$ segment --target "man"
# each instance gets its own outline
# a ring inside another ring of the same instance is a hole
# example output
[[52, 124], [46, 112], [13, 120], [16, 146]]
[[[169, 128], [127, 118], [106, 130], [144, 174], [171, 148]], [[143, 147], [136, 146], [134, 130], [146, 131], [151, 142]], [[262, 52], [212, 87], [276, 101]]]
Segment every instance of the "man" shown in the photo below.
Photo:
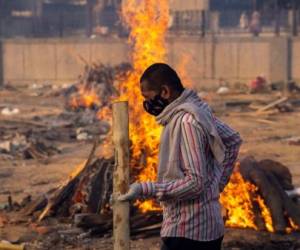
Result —
[[261, 16], [259, 12], [258, 11], [254, 11], [251, 18], [250, 27], [250, 32], [255, 36], [259, 36], [259, 35], [261, 32]]
[[158, 123], [164, 127], [160, 141], [158, 172], [157, 182], [133, 183], [126, 194], [121, 196], [117, 199], [123, 201], [141, 198], [155, 198], [160, 201], [163, 209], [163, 222], [161, 232], [163, 250], [220, 249], [224, 233], [224, 227], [219, 200], [219, 195], [227, 183], [232, 172], [234, 163], [237, 157], [241, 140], [238, 133], [222, 122], [214, 117], [208, 105], [199, 98], [195, 92], [184, 88], [176, 72], [168, 64], [157, 63], [150, 66], [143, 74], [140, 80], [142, 94], [145, 98], [144, 107], [147, 112], [155, 116]]

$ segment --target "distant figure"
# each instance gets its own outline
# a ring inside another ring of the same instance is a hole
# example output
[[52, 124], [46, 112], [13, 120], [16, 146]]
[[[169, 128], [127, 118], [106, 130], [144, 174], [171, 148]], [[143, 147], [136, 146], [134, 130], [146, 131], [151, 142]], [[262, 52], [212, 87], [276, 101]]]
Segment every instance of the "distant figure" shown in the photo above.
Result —
[[247, 14], [245, 13], [247, 12], [242, 12], [241, 16], [240, 17], [239, 25], [241, 29], [246, 30], [249, 28], [249, 19]]
[[251, 18], [250, 27], [250, 31], [254, 36], [258, 36], [261, 31], [261, 16], [259, 12], [258, 11], [254, 11]]
[[254, 80], [250, 81], [249, 85], [250, 91], [250, 93], [261, 93], [266, 91], [267, 89], [267, 81], [264, 75], [261, 75], [257, 76]]

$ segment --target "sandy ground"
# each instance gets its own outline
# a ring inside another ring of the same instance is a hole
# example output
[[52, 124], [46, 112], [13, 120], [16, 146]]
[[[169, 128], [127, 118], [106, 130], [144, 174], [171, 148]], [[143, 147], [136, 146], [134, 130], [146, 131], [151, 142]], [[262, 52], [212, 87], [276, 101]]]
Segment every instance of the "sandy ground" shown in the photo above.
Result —
[[[244, 141], [240, 154], [240, 158], [247, 155], [254, 155], [258, 160], [267, 158], [279, 161], [288, 167], [292, 173], [294, 185], [300, 187], [300, 145], [290, 145], [287, 141], [288, 138], [300, 136], [300, 109], [290, 113], [281, 113], [257, 115], [253, 112], [245, 112], [239, 107], [230, 109], [225, 107], [225, 102], [235, 100], [249, 100], [253, 102], [256, 107], [261, 107], [277, 98], [275, 95], [265, 94], [261, 95], [230, 95], [221, 97], [214, 95], [208, 100], [216, 110], [219, 117], [228, 123], [240, 133]], [[76, 142], [72, 143], [62, 143], [57, 145], [62, 151], [62, 153], [49, 158], [46, 163], [33, 160], [0, 160], [0, 204], [6, 203], [10, 193], [14, 200], [19, 201], [27, 195], [31, 195], [35, 196], [45, 192], [58, 185], [80, 164], [86, 159], [92, 146], [92, 143], [82, 142]], [[7, 106], [18, 107], [21, 113], [13, 117], [7, 117], [0, 114], [0, 122], [9, 119], [15, 119], [30, 120], [35, 116], [46, 116], [50, 114], [58, 114], [64, 110], [64, 100], [60, 97], [55, 97], [37, 96], [27, 89], [19, 91], [0, 91], [0, 109]], [[149, 239], [149, 249], [158, 249], [159, 244], [157, 238], [153, 240]]]

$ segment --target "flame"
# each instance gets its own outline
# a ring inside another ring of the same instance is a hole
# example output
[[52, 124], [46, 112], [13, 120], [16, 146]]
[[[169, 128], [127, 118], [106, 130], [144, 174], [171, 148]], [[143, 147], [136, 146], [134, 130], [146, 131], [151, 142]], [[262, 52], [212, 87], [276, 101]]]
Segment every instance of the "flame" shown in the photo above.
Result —
[[298, 225], [289, 217], [288, 219], [289, 225], [290, 226], [286, 228], [286, 232], [289, 233], [291, 233], [293, 231], [299, 231], [300, 229]]
[[[144, 0], [140, 1], [132, 0], [125, 0], [122, 6], [122, 15], [125, 23], [130, 29], [129, 43], [132, 47], [133, 52], [132, 57], [133, 70], [129, 73], [127, 78], [121, 85], [121, 100], [129, 100], [130, 118], [130, 138], [132, 143], [131, 150], [132, 159], [131, 164], [133, 171], [137, 171], [136, 181], [154, 181], [156, 177], [156, 171], [159, 137], [162, 129], [156, 124], [155, 119], [146, 113], [142, 107], [143, 98], [141, 95], [139, 87], [139, 79], [144, 70], [153, 63], [158, 62], [164, 62], [166, 59], [166, 52], [165, 35], [167, 31], [169, 16], [169, 11], [168, 0]], [[153, 201], [139, 202], [135, 204], [143, 211], [156, 210], [160, 209]]]
[[274, 232], [271, 214], [262, 197], [258, 193], [257, 195], [258, 188], [253, 184], [244, 180], [244, 179], [239, 171], [239, 163], [237, 163], [236, 169], [233, 173], [228, 184], [225, 188], [220, 197], [220, 201], [223, 207], [226, 208], [228, 215], [225, 225], [230, 227], [249, 228], [259, 230], [255, 224], [255, 216], [253, 212], [253, 201], [257, 202], [259, 206], [261, 211], [261, 215], [265, 223], [266, 229], [270, 232]]
[[69, 175], [69, 180], [71, 180], [75, 178], [84, 168], [86, 164], [87, 160], [84, 160], [84, 161], [74, 168], [74, 169]]
[[79, 85], [78, 87], [78, 91], [77, 91], [75, 96], [72, 96], [71, 100], [70, 100], [69, 104], [72, 108], [76, 109], [80, 107], [91, 108], [94, 106], [99, 106], [101, 103], [101, 101], [98, 95], [94, 89], [92, 88], [88, 88], [84, 85]]
[[227, 208], [228, 218], [225, 223], [226, 226], [235, 227], [247, 228], [251, 228], [257, 230], [257, 226], [255, 225], [254, 220], [253, 206], [251, 200], [251, 195], [256, 191], [256, 187], [252, 184], [244, 180], [240, 172], [236, 171], [232, 175], [228, 184], [225, 188], [220, 197], [220, 201], [223, 207]]
[[107, 106], [106, 106], [102, 108], [98, 110], [98, 111], [96, 115], [99, 120], [105, 120], [110, 124], [112, 124], [112, 111], [111, 107]]
[[274, 229], [272, 220], [271, 213], [269, 209], [266, 205], [263, 199], [260, 195], [257, 195], [256, 199], [254, 199], [258, 202], [261, 212], [261, 214], [264, 220], [267, 231], [272, 232], [274, 232]]

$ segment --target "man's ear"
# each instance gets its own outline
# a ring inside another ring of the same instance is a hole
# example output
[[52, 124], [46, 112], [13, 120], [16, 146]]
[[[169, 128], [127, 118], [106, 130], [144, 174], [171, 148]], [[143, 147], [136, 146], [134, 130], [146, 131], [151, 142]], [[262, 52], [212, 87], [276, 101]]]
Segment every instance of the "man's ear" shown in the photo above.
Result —
[[169, 86], [167, 85], [162, 85], [161, 90], [161, 97], [168, 100], [169, 98], [170, 100], [171, 94], [171, 90]]

